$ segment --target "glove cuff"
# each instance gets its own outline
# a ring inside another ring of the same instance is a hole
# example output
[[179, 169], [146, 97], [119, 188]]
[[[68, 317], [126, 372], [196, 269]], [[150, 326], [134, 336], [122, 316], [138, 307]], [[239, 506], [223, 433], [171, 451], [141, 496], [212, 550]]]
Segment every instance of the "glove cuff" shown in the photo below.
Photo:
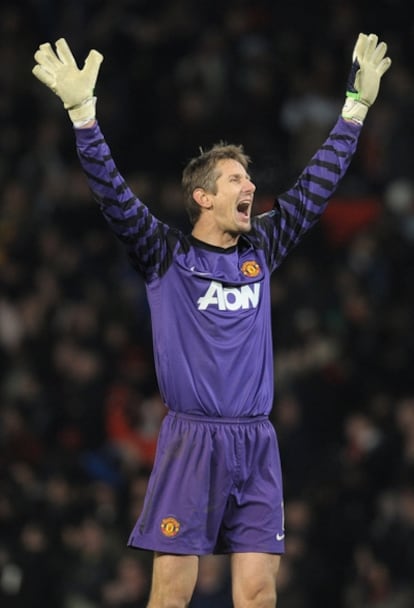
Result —
[[365, 104], [362, 100], [358, 100], [350, 96], [347, 96], [344, 106], [343, 106], [341, 114], [343, 118], [348, 120], [352, 120], [360, 124], [363, 124], [367, 114], [369, 106]]
[[85, 100], [80, 104], [72, 107], [68, 109], [68, 113], [71, 120], [75, 128], [80, 128], [89, 122], [95, 120], [96, 112], [96, 97], [90, 97]]

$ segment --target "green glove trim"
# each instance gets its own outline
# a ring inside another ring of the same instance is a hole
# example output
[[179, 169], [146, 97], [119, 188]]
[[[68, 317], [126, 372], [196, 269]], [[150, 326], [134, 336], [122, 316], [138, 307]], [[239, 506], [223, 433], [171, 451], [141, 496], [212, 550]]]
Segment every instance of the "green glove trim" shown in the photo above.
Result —
[[342, 116], [347, 119], [356, 121], [361, 124], [364, 120], [368, 110], [375, 101], [379, 91], [380, 83], [382, 76], [389, 68], [391, 64], [391, 59], [386, 57], [387, 45], [383, 42], [378, 42], [378, 36], [371, 34], [367, 35], [360, 32], [353, 51], [351, 71], [347, 85], [346, 100], [342, 110]]
[[360, 95], [358, 92], [354, 92], [348, 91], [346, 93], [346, 97], [359, 101], [360, 101]]

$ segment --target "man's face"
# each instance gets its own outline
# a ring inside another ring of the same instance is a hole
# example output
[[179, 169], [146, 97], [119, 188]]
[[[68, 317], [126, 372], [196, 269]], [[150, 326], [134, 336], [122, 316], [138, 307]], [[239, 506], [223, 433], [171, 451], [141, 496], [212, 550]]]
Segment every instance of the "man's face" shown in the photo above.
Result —
[[216, 194], [209, 193], [209, 199], [211, 203], [210, 211], [213, 215], [216, 226], [220, 231], [234, 235], [250, 231], [251, 227], [251, 216], [254, 194], [256, 188], [246, 171], [238, 161], [231, 159], [226, 159], [217, 162], [217, 169], [219, 176], [216, 182]]

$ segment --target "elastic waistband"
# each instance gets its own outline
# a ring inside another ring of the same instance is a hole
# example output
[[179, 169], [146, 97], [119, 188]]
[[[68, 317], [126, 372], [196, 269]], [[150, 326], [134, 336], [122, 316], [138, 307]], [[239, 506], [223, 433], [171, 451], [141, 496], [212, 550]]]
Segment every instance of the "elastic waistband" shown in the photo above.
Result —
[[206, 424], [253, 424], [260, 422], [266, 421], [270, 418], [266, 415], [262, 415], [245, 417], [213, 417], [205, 415], [190, 414], [168, 410], [167, 415], [173, 418], [201, 423]]

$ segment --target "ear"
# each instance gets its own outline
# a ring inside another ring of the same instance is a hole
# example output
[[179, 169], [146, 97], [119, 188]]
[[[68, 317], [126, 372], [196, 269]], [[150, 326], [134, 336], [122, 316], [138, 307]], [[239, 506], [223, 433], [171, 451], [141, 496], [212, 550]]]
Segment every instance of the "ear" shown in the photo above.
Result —
[[202, 188], [196, 188], [193, 192], [193, 198], [197, 204], [201, 207], [205, 209], [208, 209], [212, 207], [212, 202], [209, 194]]

